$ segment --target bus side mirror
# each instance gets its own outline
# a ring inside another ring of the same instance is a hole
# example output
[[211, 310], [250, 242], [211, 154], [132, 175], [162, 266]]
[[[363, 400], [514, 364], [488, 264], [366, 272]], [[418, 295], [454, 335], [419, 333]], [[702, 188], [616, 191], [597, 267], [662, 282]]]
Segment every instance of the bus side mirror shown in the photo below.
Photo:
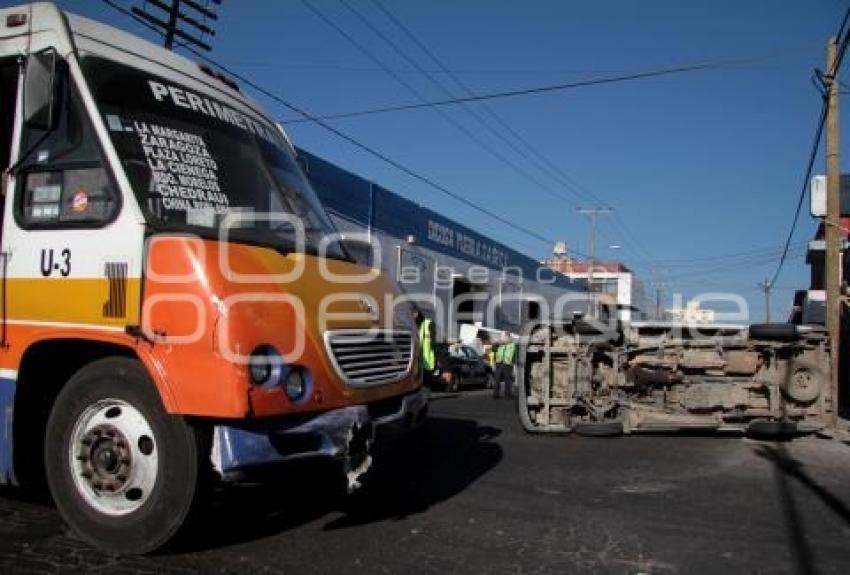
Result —
[[59, 85], [57, 79], [58, 56], [55, 50], [51, 49], [32, 54], [27, 59], [25, 71], [24, 98], [24, 122], [28, 128], [47, 131], [54, 129], [58, 116], [56, 112], [57, 106]]

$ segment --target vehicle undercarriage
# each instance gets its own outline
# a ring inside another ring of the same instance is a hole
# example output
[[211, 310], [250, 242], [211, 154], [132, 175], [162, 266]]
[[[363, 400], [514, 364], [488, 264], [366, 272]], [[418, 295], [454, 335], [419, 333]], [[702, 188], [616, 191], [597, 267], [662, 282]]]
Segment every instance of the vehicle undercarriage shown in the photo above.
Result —
[[771, 434], [814, 431], [823, 427], [831, 410], [829, 388], [829, 353], [826, 334], [821, 329], [787, 324], [767, 324], [750, 326], [722, 325], [690, 325], [666, 322], [636, 322], [624, 327], [599, 325], [583, 320], [539, 325], [531, 330], [520, 354], [519, 378], [520, 416], [526, 430], [534, 432], [575, 432], [596, 435], [661, 431], [744, 432]]

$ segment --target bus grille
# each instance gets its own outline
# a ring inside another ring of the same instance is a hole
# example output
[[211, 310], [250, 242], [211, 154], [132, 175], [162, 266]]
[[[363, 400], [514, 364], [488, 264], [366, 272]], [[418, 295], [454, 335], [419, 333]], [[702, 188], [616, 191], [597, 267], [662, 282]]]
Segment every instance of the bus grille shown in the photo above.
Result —
[[356, 387], [365, 387], [396, 382], [408, 375], [412, 366], [414, 341], [412, 333], [407, 331], [373, 330], [338, 330], [325, 333], [325, 342], [329, 355], [339, 375], [350, 385]]

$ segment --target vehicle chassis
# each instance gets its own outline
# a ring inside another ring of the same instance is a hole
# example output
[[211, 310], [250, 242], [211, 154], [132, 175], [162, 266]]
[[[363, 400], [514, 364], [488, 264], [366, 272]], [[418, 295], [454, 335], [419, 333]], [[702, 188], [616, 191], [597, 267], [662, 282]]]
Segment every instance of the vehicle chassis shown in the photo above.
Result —
[[[527, 330], [519, 357], [519, 412], [524, 427], [531, 432], [590, 432], [595, 435], [641, 432], [691, 431], [696, 432], [812, 432], [825, 426], [830, 411], [828, 338], [821, 328], [775, 324], [751, 327], [731, 325], [691, 325], [668, 322], [637, 322], [624, 326], [605, 326], [582, 320], [541, 324]], [[608, 433], [593, 433], [593, 429], [607, 429]]]

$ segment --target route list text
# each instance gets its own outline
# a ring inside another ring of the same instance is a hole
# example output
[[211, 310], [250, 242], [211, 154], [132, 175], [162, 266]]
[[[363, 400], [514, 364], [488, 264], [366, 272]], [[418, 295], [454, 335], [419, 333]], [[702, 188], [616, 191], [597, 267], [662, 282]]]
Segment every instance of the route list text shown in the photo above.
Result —
[[134, 121], [134, 131], [138, 134], [148, 166], [151, 170], [153, 190], [158, 194], [165, 210], [187, 213], [187, 223], [201, 224], [197, 215], [208, 214], [206, 225], [213, 225], [213, 215], [227, 212], [229, 204], [228, 198], [220, 189], [217, 163], [211, 156], [203, 138], [192, 133], [147, 122]]

